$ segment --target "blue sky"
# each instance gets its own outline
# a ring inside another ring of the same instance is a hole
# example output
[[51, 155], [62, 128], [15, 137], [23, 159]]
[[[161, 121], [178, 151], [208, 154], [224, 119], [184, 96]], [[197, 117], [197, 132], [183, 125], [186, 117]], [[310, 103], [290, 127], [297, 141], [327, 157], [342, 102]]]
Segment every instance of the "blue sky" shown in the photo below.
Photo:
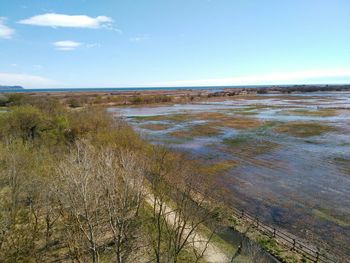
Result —
[[52, 0], [48, 1], [32, 0], [0, 0], [0, 85], [22, 85], [29, 88], [70, 87], [104, 87], [226, 85], [285, 84], [334, 83], [350, 83], [350, 0], [342, 0], [169, 0]]

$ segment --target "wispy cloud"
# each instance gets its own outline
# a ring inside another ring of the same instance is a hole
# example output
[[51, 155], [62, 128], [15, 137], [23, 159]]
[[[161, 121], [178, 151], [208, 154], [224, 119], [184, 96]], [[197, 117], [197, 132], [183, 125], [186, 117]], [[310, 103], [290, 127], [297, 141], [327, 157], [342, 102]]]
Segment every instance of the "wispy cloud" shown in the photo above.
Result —
[[113, 20], [112, 18], [106, 16], [102, 16], [92, 17], [85, 15], [71, 15], [51, 13], [44, 14], [38, 15], [19, 21], [18, 23], [22, 24], [38, 26], [59, 27], [82, 28], [89, 28], [93, 29], [104, 28], [112, 28]]
[[8, 39], [12, 38], [13, 34], [14, 36], [15, 31], [9, 27], [5, 24], [6, 20], [6, 18], [2, 17], [0, 17], [0, 38]]
[[8, 73], [4, 73], [0, 72], [0, 84], [3, 85], [19, 85], [24, 87], [33, 88], [37, 88], [46, 87], [55, 84], [56, 82], [52, 80], [39, 76], [26, 74]]
[[70, 51], [75, 49], [83, 45], [82, 44], [82, 43], [69, 40], [64, 40], [66, 41], [59, 41], [52, 43], [54, 47], [58, 50], [63, 51]]
[[130, 41], [133, 42], [140, 42], [146, 40], [150, 39], [149, 38], [149, 36], [147, 35], [141, 35], [143, 36], [138, 36], [129, 38]]
[[69, 51], [74, 50], [80, 47], [83, 47], [89, 49], [93, 48], [97, 48], [101, 47], [101, 44], [99, 43], [83, 43], [70, 40], [63, 40], [65, 41], [61, 41], [53, 42], [52, 44], [57, 50], [64, 51]]
[[101, 44], [99, 43], [92, 43], [84, 45], [87, 47], [85, 48], [100, 48], [101, 46]]
[[350, 78], [350, 68], [343, 69], [315, 70], [311, 70], [292, 72], [276, 72], [262, 75], [258, 75], [240, 76], [228, 78], [205, 79], [187, 80], [181, 80], [162, 82], [151, 83], [150, 85], [155, 86], [218, 86], [241, 85], [253, 85], [286, 84], [294, 84], [311, 83], [320, 79], [339, 78], [342, 83], [341, 78]]

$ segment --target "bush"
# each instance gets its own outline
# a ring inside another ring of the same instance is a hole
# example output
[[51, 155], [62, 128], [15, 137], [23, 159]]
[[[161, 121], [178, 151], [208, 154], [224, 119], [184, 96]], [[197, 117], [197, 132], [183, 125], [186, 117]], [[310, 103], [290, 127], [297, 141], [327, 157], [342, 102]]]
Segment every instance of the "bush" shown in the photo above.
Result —
[[5, 106], [8, 104], [8, 98], [0, 94], [0, 107]]
[[82, 106], [81, 102], [76, 98], [70, 98], [67, 103], [69, 107], [73, 108], [77, 108]]

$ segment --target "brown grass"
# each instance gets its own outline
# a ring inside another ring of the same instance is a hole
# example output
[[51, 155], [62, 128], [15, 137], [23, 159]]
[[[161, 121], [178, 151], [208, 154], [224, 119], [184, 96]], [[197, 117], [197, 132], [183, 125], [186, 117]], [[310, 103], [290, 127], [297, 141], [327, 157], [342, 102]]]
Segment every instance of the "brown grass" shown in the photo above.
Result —
[[141, 125], [140, 128], [156, 131], [168, 129], [170, 127], [172, 127], [170, 125], [166, 124], [143, 124], [145, 125]]
[[182, 138], [190, 138], [188, 139], [195, 137], [205, 137], [216, 136], [220, 134], [221, 132], [220, 130], [212, 126], [213, 125], [209, 123], [207, 124], [195, 125], [191, 127], [187, 130], [176, 131], [169, 133], [169, 135]]
[[199, 112], [201, 113], [189, 114], [193, 119], [200, 120], [214, 120], [226, 118], [229, 117], [225, 114], [220, 112]]
[[316, 110], [300, 109], [296, 109], [294, 110], [282, 111], [281, 113], [286, 115], [290, 115], [307, 116], [312, 116], [325, 117], [329, 117], [338, 115], [338, 111], [334, 109], [320, 109]]
[[263, 125], [265, 123], [264, 122], [257, 119], [252, 118], [240, 117], [233, 117], [229, 118], [226, 118], [219, 120], [215, 122], [215, 125], [221, 127], [225, 127], [239, 129], [250, 129], [257, 128]]
[[173, 114], [169, 115], [164, 115], [146, 116], [138, 116], [133, 118], [137, 120], [156, 121], [162, 121], [179, 122], [183, 122], [191, 120], [191, 118], [189, 114]]
[[216, 175], [220, 173], [225, 172], [237, 166], [238, 165], [238, 161], [232, 160], [224, 160], [208, 165], [207, 165], [202, 168], [204, 173], [207, 174], [212, 175]]
[[324, 124], [309, 122], [290, 122], [279, 125], [275, 128], [274, 129], [275, 132], [281, 133], [285, 133], [292, 136], [301, 137], [305, 137], [318, 136], [328, 132], [334, 131], [336, 129], [335, 128]]

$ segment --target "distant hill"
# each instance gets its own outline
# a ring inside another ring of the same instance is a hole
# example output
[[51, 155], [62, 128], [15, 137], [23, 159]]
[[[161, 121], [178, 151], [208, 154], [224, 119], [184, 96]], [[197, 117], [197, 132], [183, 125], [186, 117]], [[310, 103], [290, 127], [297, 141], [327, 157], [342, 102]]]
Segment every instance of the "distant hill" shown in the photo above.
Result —
[[7, 91], [18, 90], [22, 90], [25, 89], [21, 86], [4, 86], [0, 85], [0, 91]]

